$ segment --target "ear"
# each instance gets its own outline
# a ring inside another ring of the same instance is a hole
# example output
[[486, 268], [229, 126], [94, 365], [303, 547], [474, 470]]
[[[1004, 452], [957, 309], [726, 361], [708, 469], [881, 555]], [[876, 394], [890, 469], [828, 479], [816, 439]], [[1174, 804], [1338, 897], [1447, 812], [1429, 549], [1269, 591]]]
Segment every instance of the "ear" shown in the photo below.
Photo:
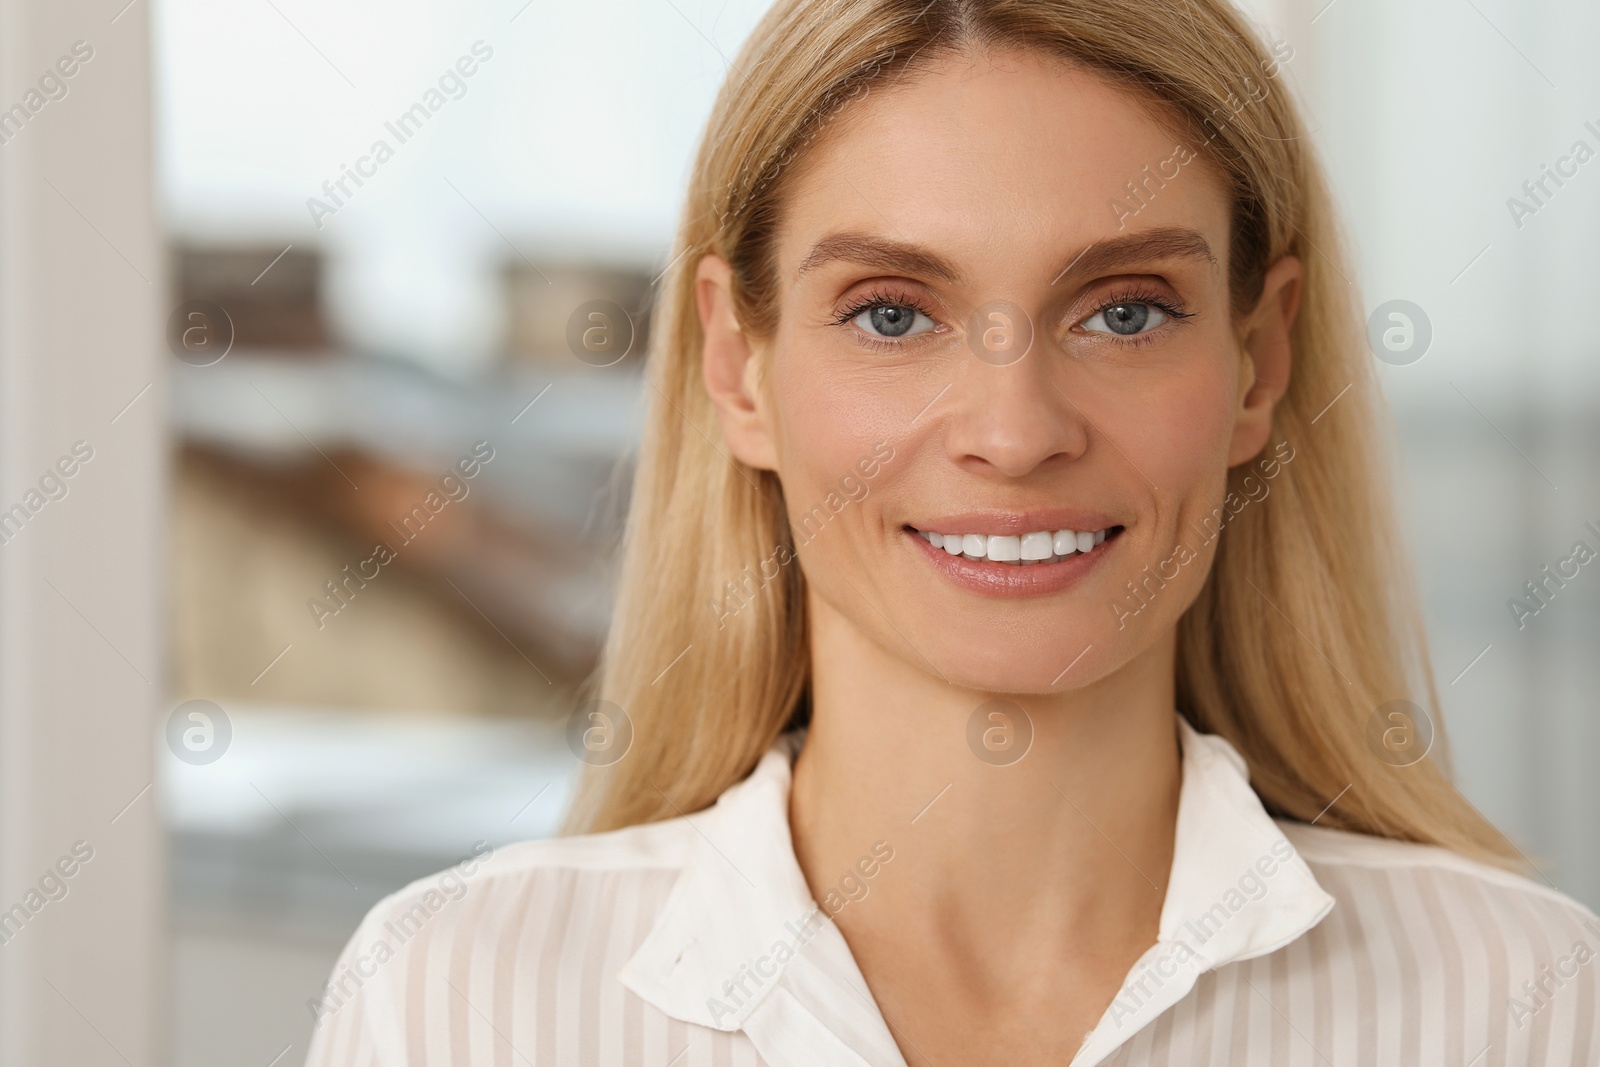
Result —
[[717, 414], [726, 442], [736, 459], [758, 469], [776, 470], [777, 463], [767, 408], [759, 380], [759, 361], [734, 312], [731, 268], [721, 257], [710, 253], [701, 259], [696, 272], [696, 300], [703, 337], [702, 377]]
[[1242, 338], [1240, 395], [1228, 460], [1229, 467], [1249, 461], [1261, 452], [1271, 435], [1274, 409], [1288, 388], [1292, 362], [1291, 332], [1299, 306], [1303, 268], [1299, 258], [1285, 255], [1267, 270], [1258, 304], [1247, 319]]

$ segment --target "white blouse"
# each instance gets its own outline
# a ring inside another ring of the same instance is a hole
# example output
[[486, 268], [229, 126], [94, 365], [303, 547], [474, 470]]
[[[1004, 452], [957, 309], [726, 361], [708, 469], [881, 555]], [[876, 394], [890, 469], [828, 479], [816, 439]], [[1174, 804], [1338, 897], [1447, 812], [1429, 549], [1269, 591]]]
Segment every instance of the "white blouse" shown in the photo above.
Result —
[[[324, 995], [307, 1067], [646, 1065], [650, 1067], [901, 1065], [905, 1062], [839, 930], [813, 900], [793, 853], [787, 816], [792, 761], [804, 737], [789, 734], [711, 808], [690, 816], [602, 834], [524, 843], [479, 855], [392, 895], [373, 909], [343, 952]], [[1155, 944], [1141, 957], [1069, 1067], [1114, 1064], [1194, 1067], [1600, 1065], [1600, 919], [1567, 895], [1443, 850], [1269, 818], [1249, 784], [1244, 760], [1223, 738], [1199, 734], [1179, 716], [1182, 772], [1174, 857]], [[939, 1049], [917, 1047], [942, 1067]]]

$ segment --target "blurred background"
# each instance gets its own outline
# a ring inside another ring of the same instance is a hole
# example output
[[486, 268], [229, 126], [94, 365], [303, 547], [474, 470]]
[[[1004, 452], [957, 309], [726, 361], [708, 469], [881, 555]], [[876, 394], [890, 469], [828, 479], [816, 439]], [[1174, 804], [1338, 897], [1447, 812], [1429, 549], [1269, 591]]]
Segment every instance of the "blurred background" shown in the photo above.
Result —
[[[94, 854], [0, 950], [0, 1064], [295, 1064], [305, 1057], [314, 1001], [345, 938], [376, 899], [474, 849], [555, 832], [577, 773], [562, 730], [607, 625], [611, 570], [642, 408], [640, 359], [693, 147], [727, 63], [767, 4], [758, 0], [470, 0], [450, 5], [362, 0], [0, 0], [0, 162], [0, 508], [25, 507], [0, 538], [0, 909], [22, 899], [80, 841]], [[1414, 340], [1381, 360], [1397, 428], [1394, 464], [1461, 786], [1567, 894], [1600, 907], [1600, 564], [1548, 580], [1579, 540], [1600, 551], [1600, 347], [1593, 321], [1600, 261], [1600, 10], [1574, 0], [1259, 0], [1246, 10], [1290, 55], [1277, 84], [1299, 94], [1344, 210], [1362, 298], [1378, 332], [1408, 323]]]

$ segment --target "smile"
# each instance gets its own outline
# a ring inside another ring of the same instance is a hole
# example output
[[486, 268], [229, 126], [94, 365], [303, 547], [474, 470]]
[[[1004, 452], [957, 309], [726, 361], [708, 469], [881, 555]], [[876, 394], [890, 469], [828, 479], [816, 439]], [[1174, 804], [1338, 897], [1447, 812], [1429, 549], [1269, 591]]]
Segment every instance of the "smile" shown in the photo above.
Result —
[[[976, 514], [928, 521], [928, 526], [942, 526], [947, 532], [908, 525], [902, 527], [908, 544], [948, 581], [961, 588], [986, 597], [1028, 597], [1060, 593], [1079, 584], [1100, 568], [1105, 557], [1121, 544], [1126, 528], [1103, 516], [1083, 516], [1079, 524], [1093, 529], [1057, 528], [1049, 519], [1072, 521], [1067, 517]], [[1036, 523], [1050, 528], [1012, 534], [998, 531], [1023, 529]], [[993, 532], [984, 534], [953, 531], [987, 527]]]
[[911, 528], [936, 548], [941, 548], [950, 555], [1018, 566], [1056, 562], [1078, 554], [1088, 554], [1105, 541], [1109, 530], [1116, 530], [1120, 527], [1111, 527], [1107, 529], [1084, 531], [1065, 529], [1001, 535], [942, 533]]

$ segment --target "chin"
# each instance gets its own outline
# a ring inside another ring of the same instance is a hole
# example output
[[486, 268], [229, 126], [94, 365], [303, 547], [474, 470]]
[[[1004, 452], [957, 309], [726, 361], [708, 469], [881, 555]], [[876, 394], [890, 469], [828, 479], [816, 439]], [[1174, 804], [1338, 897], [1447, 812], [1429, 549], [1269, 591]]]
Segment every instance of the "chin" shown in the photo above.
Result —
[[[1078, 612], [1067, 618], [1026, 628], [1027, 633], [1018, 633], [1020, 627], [999, 629], [987, 626], [982, 633], [950, 627], [928, 642], [925, 651], [941, 675], [954, 685], [977, 692], [1019, 695], [1043, 695], [1069, 690], [1093, 680], [1117, 655], [1128, 634], [1119, 634], [1097, 619], [1094, 626]], [[928, 669], [919, 657], [913, 665]]]

